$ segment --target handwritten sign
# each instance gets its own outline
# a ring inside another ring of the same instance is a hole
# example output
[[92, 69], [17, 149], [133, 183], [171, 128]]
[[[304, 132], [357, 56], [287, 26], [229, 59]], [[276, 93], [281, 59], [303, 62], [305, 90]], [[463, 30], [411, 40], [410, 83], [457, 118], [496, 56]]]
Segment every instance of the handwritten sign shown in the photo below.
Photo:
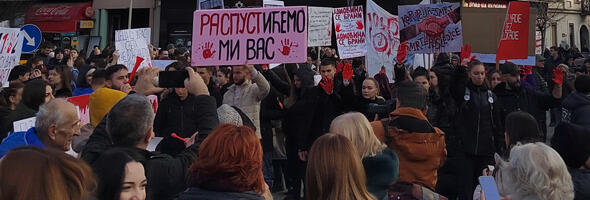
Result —
[[32, 117], [30, 118], [29, 118], [13, 122], [14, 132], [25, 132], [29, 129], [35, 126], [36, 118], [37, 117]]
[[75, 105], [81, 124], [85, 124], [90, 123], [89, 102], [89, 94], [85, 95], [67, 98], [66, 100]]
[[368, 73], [372, 76], [377, 75], [383, 66], [388, 77], [392, 77], [394, 66], [394, 60], [397, 55], [397, 52], [399, 44], [399, 34], [398, 17], [389, 13], [371, 0], [367, 0], [367, 23], [366, 27], [367, 39], [367, 51], [365, 59], [367, 64]]
[[115, 44], [116, 50], [118, 50], [120, 55], [118, 63], [126, 66], [129, 72], [132, 71], [138, 56], [145, 60], [140, 64], [139, 68], [147, 67], [151, 67], [151, 60], [149, 48], [150, 40], [150, 28], [141, 28], [139, 29], [135, 29], [115, 30]]
[[365, 56], [366, 52], [366, 48], [365, 41], [366, 38], [364, 26], [363, 10], [363, 6], [357, 6], [351, 7], [335, 8], [333, 15], [335, 27], [337, 44], [338, 50], [340, 57], [344, 59], [349, 58]]
[[176, 62], [176, 60], [152, 60], [152, 65], [153, 67], [157, 67], [161, 69], [161, 70], [165, 70], [166, 67], [174, 62]]
[[306, 62], [307, 50], [307, 7], [271, 7], [269, 8], [228, 9], [220, 10], [198, 10], [194, 12], [193, 25], [193, 42], [191, 60], [193, 66], [228, 65], [243, 65], [247, 60], [249, 64], [288, 63]]
[[529, 26], [529, 12], [530, 6], [529, 2], [516, 2], [516, 1], [509, 4], [505, 20], [499, 47], [497, 53], [496, 60], [517, 59], [526, 59], [528, 56], [528, 48]]
[[332, 26], [332, 22], [333, 8], [319, 7], [308, 7], [308, 46], [312, 47], [319, 46], [330, 46], [331, 44]]
[[8, 77], [12, 68], [19, 64], [22, 49], [23, 41], [23, 34], [20, 34], [20, 29], [16, 28], [0, 28], [0, 82], [4, 87], [8, 87]]
[[459, 3], [442, 3], [438, 4], [428, 4], [401, 6], [398, 7], [400, 32], [400, 41], [407, 43], [408, 54], [420, 53], [460, 52], [462, 44], [462, 29], [459, 9], [460, 9]]

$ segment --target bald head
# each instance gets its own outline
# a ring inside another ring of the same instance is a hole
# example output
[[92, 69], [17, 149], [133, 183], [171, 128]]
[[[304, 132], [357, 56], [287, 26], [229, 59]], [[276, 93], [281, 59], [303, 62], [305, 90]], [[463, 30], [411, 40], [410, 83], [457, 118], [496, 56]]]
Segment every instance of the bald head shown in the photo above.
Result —
[[80, 131], [80, 123], [75, 106], [71, 103], [62, 98], [56, 98], [40, 106], [39, 111], [36, 116], [35, 129], [39, 138], [43, 141], [46, 146], [55, 148], [66, 151], [69, 150], [72, 138], [75, 135], [79, 135]]

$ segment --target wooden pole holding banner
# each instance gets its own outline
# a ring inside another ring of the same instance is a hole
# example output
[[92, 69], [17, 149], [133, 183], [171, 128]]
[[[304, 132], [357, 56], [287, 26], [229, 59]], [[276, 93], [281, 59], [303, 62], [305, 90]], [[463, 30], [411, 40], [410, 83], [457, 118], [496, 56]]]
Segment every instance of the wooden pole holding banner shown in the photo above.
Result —
[[133, 4], [133, 0], [130, 0], [129, 10], [128, 23], [128, 29], [131, 29], [132, 19], [132, 12]]

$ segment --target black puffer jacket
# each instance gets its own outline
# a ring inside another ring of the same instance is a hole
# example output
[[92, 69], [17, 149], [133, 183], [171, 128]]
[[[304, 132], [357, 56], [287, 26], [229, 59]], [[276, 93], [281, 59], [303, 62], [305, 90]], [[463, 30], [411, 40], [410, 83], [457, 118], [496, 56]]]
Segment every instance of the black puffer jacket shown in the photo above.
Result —
[[585, 126], [590, 126], [590, 97], [578, 92], [576, 92], [569, 95], [563, 100], [562, 105], [563, 117], [565, 121], [568, 121], [574, 124]]
[[1, 141], [6, 137], [12, 126], [9, 126], [10, 123], [8, 117], [15, 111], [8, 109], [10, 108], [0, 108], [0, 141]]
[[[477, 155], [484, 155], [491, 156], [496, 152], [503, 153], [504, 141], [504, 134], [500, 129], [499, 108], [497, 104], [497, 97], [489, 90], [484, 85], [478, 86], [467, 80], [466, 68], [457, 68], [455, 71], [455, 77], [451, 89], [451, 93], [456, 103], [458, 111], [454, 123], [454, 128], [458, 137], [461, 149], [468, 154]], [[469, 91], [470, 95], [466, 95], [467, 91]]]
[[[551, 108], [558, 107], [560, 102], [559, 99], [555, 99], [551, 94], [539, 92], [529, 88], [524, 87], [520, 87], [520, 89], [516, 89], [508, 90], [506, 87], [506, 82], [498, 84], [494, 90], [494, 92], [498, 97], [499, 106], [501, 107], [501, 119], [505, 119], [508, 114], [515, 111], [521, 110], [527, 112], [533, 116], [537, 120], [539, 124], [543, 124], [546, 120], [546, 114], [545, 112]], [[500, 127], [503, 129], [503, 126]]]
[[221, 192], [206, 190], [198, 188], [189, 188], [186, 192], [182, 193], [177, 200], [264, 200], [264, 198], [253, 191], [249, 191], [240, 193], [232, 192]]
[[[154, 121], [154, 131], [157, 137], [165, 137], [158, 145], [157, 150], [170, 155], [176, 155], [186, 148], [183, 142], [175, 138], [171, 138], [171, 133], [175, 133], [181, 137], [186, 138], [190, 138], [195, 132], [199, 131], [198, 137], [199, 141], [203, 141], [208, 134], [214, 129], [217, 124], [217, 117], [216, 113], [206, 113], [212, 116], [204, 116], [198, 109], [203, 103], [201, 97], [196, 97], [190, 94], [189, 93], [188, 97], [182, 102], [176, 93], [172, 92], [169, 96], [161, 101], [158, 108]], [[213, 114], [215, 118], [214, 120], [203, 121], [202, 119], [206, 117], [211, 117], [213, 119]]]

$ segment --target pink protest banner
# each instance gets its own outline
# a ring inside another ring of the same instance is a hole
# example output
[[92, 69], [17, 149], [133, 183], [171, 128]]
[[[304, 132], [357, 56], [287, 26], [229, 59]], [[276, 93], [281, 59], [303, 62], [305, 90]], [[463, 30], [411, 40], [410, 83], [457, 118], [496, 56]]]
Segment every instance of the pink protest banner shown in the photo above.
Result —
[[230, 9], [216, 10], [198, 10], [194, 12], [191, 64], [195, 66], [228, 65], [241, 65], [247, 62], [251, 64], [286, 63], [294, 63], [305, 62], [307, 57], [307, 7], [270, 7], [268, 8]]
[[89, 123], [90, 123], [89, 112], [89, 96], [91, 95], [87, 94], [89, 95], [84, 95], [67, 98], [68, 99], [66, 100], [75, 105], [76, 109], [78, 113], [78, 116], [80, 120], [82, 125]]

